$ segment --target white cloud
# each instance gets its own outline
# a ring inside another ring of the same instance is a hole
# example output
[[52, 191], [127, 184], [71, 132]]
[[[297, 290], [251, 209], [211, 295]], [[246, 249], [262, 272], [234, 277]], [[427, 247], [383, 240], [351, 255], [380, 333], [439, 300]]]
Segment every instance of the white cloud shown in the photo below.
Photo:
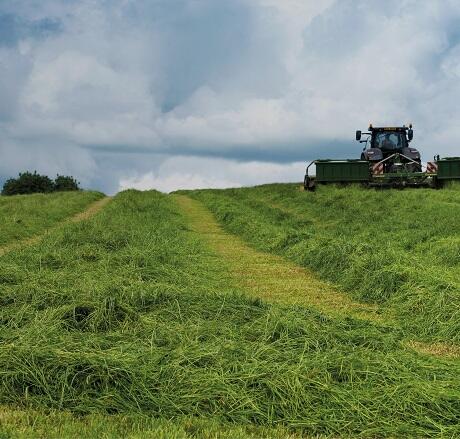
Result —
[[164, 161], [157, 170], [138, 175], [123, 177], [120, 181], [119, 190], [132, 189], [146, 190], [154, 189], [164, 192], [169, 192], [181, 189], [220, 188], [240, 187], [266, 183], [281, 182], [293, 182], [302, 180], [305, 163], [294, 163], [285, 165], [252, 161], [253, 162], [238, 162], [229, 160], [185, 157], [176, 157]]

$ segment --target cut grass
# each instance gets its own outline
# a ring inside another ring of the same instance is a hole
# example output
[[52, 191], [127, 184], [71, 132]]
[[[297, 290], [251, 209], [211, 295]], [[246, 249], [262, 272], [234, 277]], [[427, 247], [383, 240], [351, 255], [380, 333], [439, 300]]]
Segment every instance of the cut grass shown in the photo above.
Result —
[[104, 197], [104, 194], [97, 192], [80, 191], [76, 192], [61, 192], [49, 194], [41, 194], [10, 196], [0, 196], [0, 221], [2, 225], [0, 232], [0, 248], [15, 241], [26, 239], [41, 233], [57, 224], [65, 219], [82, 211], [92, 203]]
[[[74, 223], [82, 221], [90, 218], [97, 213], [110, 201], [111, 197], [106, 197], [98, 200], [89, 205], [89, 207], [83, 211], [69, 217], [58, 223], [53, 225], [54, 229], [56, 227], [62, 226], [67, 223]], [[25, 246], [36, 244], [44, 238], [45, 234], [39, 234], [20, 240], [16, 241], [0, 247], [0, 257], [10, 252], [21, 248]], [[50, 231], [47, 229], [45, 233]]]
[[413, 341], [409, 341], [407, 344], [409, 347], [421, 353], [425, 354], [432, 355], [443, 358], [452, 358], [456, 359], [460, 358], [460, 347], [451, 343], [447, 343], [435, 342], [431, 344]]
[[175, 198], [189, 219], [193, 230], [205, 237], [211, 246], [223, 260], [237, 282], [248, 291], [250, 291], [257, 297], [286, 304], [296, 304], [309, 306], [331, 315], [342, 316], [350, 316], [373, 320], [381, 320], [377, 306], [353, 302], [349, 296], [340, 293], [329, 284], [320, 280], [312, 273], [276, 256], [254, 250], [235, 236], [224, 232], [212, 215], [201, 203], [185, 196], [176, 195]]
[[68, 218], [68, 222], [74, 222], [74, 223], [90, 219], [90, 218], [96, 214], [108, 204], [113, 197], [105, 197], [96, 201], [90, 205], [84, 210]]
[[107, 434], [140, 437], [152, 430], [171, 437], [220, 437], [258, 437], [282, 437], [283, 432], [306, 436], [347, 437], [454, 437], [460, 434], [460, 366], [457, 361], [432, 358], [404, 348], [402, 332], [353, 317], [333, 317], [302, 305], [274, 304], [249, 296], [197, 233], [189, 229], [188, 222], [172, 198], [153, 192], [128, 191], [118, 195], [100, 214], [85, 222], [65, 225], [46, 236], [39, 244], [3, 256], [0, 277], [0, 402], [28, 415], [23, 421], [6, 411], [0, 432], [14, 436], [41, 432], [57, 418], [53, 434], [70, 437], [77, 430], [96, 436], [107, 429]]
[[333, 282], [357, 300], [380, 305], [395, 315], [409, 337], [427, 341], [460, 341], [460, 221], [460, 190], [456, 184], [442, 191], [424, 190], [390, 191], [376, 191], [357, 188], [320, 187], [316, 193], [300, 192], [297, 185], [283, 185], [279, 184], [240, 189], [191, 191], [186, 194], [203, 202], [213, 213], [226, 230], [239, 236], [259, 250], [284, 256], [301, 266], [314, 270], [323, 279]]
[[[118, 415], [106, 416], [98, 414], [81, 417], [74, 416], [71, 412], [58, 411], [19, 410], [6, 407], [0, 407], [0, 437], [11, 439], [61, 439], [65, 438], [106, 439], [198, 439], [300, 439], [299, 435], [290, 432], [284, 428], [267, 428], [248, 425], [246, 426], [224, 425], [211, 419], [183, 418], [174, 420], [158, 419], [136, 415]], [[309, 436], [310, 439], [320, 439], [325, 436]]]

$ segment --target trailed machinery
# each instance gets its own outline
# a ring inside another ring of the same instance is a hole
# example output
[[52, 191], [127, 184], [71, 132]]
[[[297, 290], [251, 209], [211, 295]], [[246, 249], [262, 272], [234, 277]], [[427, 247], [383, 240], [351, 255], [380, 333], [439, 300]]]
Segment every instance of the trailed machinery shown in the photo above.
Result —
[[[370, 124], [368, 132], [356, 131], [356, 140], [364, 144], [360, 159], [334, 160], [315, 160], [307, 166], [304, 184], [305, 190], [314, 190], [318, 184], [339, 184], [358, 183], [370, 187], [393, 187], [397, 188], [412, 187], [425, 187], [440, 188], [446, 181], [460, 180], [460, 157], [441, 158], [437, 156], [425, 166], [422, 163], [419, 151], [410, 145], [413, 138], [413, 132], [412, 125], [399, 127], [374, 127]], [[316, 169], [316, 175], [311, 175], [312, 164]]]

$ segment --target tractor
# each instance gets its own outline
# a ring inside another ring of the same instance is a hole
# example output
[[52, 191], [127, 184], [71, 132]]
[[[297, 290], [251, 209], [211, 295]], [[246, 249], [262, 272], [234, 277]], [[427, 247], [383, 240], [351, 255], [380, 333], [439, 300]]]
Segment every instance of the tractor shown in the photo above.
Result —
[[[382, 173], [396, 173], [406, 171], [411, 173], [416, 172], [422, 172], [422, 167], [420, 154], [417, 149], [410, 147], [410, 143], [413, 138], [413, 134], [412, 124], [407, 127], [377, 127], [369, 126], [369, 132], [363, 133], [360, 130], [356, 131], [356, 140], [365, 145], [360, 159], [368, 161], [371, 167], [378, 164], [377, 168], [380, 167]], [[363, 134], [368, 136], [366, 140], [362, 140]]]
[[[359, 159], [332, 160], [328, 159], [315, 160], [307, 166], [304, 182], [304, 190], [314, 190], [318, 184], [337, 184], [344, 185], [352, 183], [358, 183], [366, 187], [387, 188], [424, 187], [441, 188], [447, 180], [460, 180], [460, 157], [442, 158], [438, 155], [424, 166], [419, 151], [410, 145], [414, 135], [412, 125], [396, 127], [373, 127], [371, 123], [367, 132], [356, 131], [356, 141], [365, 144]], [[316, 175], [312, 176], [308, 173], [313, 164], [316, 168]]]

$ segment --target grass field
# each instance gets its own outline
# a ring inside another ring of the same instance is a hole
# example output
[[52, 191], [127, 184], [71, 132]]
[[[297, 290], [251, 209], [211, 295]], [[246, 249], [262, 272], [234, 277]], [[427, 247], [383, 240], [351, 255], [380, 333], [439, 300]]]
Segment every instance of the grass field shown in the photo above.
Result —
[[302, 266], [310, 268], [323, 278], [333, 282], [357, 300], [382, 306], [389, 315], [394, 315], [407, 333], [422, 340], [460, 342], [460, 220], [460, 186], [452, 186], [444, 190], [372, 191], [359, 188], [320, 187], [316, 193], [309, 193], [299, 190], [299, 185], [267, 185], [253, 188], [217, 191], [195, 191], [188, 194], [203, 202], [216, 216], [226, 230], [238, 235], [258, 249], [283, 256]]
[[[457, 359], [421, 353], [407, 346], [407, 331], [400, 326], [359, 318], [350, 313], [330, 314], [306, 303], [292, 303], [258, 298], [254, 290], [236, 280], [231, 268], [210, 244], [219, 234], [215, 229], [199, 230], [178, 198], [153, 192], [127, 191], [117, 195], [101, 212], [83, 222], [66, 224], [47, 234], [43, 241], [0, 257], [0, 437], [127, 437], [202, 438], [371, 437], [454, 437], [460, 435], [460, 363]], [[307, 230], [318, 239], [330, 228], [316, 219], [320, 196], [339, 204], [344, 192], [334, 191], [314, 194], [318, 203], [311, 213], [311, 219], [285, 195], [292, 193], [292, 198], [305, 196], [292, 186], [276, 186], [280, 196], [274, 200], [267, 187], [236, 191], [193, 193], [213, 209], [223, 224], [260, 248], [271, 236], [268, 250], [297, 261], [293, 248], [305, 239], [315, 245]], [[288, 221], [304, 222], [303, 238], [288, 240], [283, 231]], [[456, 191], [439, 193], [455, 206]], [[245, 252], [244, 244], [233, 245], [233, 252]], [[385, 304], [402, 291], [397, 289], [381, 303]], [[249, 235], [235, 226], [237, 222], [247, 225]], [[248, 270], [256, 270], [249, 259], [244, 260]], [[337, 210], [327, 219], [338, 223]], [[265, 239], [257, 234], [267, 226]], [[279, 258], [278, 271], [286, 270]], [[357, 289], [353, 296], [364, 298]], [[312, 267], [326, 277], [328, 273]]]
[[0, 233], [0, 246], [23, 239], [29, 238], [55, 225], [61, 221], [84, 210], [88, 206], [92, 203], [103, 197], [102, 193], [85, 191], [83, 192], [59, 192], [51, 194], [41, 194], [8, 196], [0, 196], [0, 220], [1, 224]]

